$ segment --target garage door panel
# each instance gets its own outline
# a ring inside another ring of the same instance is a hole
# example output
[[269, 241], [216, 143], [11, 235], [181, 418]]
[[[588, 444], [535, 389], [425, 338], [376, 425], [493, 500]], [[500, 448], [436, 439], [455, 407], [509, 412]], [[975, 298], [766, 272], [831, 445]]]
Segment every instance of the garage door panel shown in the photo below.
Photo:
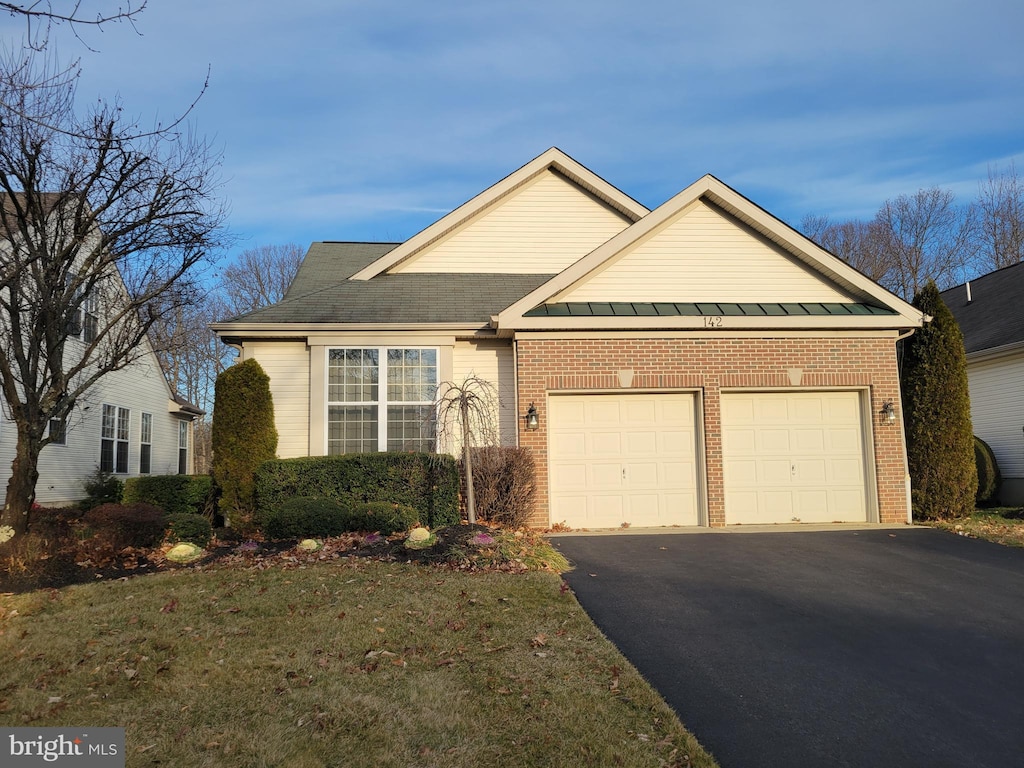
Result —
[[[552, 396], [549, 400], [551, 451], [550, 458], [552, 523], [564, 522], [572, 527], [617, 527], [626, 522], [632, 525], [698, 525], [695, 395], [690, 394], [654, 395], [632, 394], [628, 395], [578, 395]], [[562, 414], [577, 418], [583, 413], [585, 420], [580, 424], [568, 425]], [[585, 483], [581, 486], [580, 466], [584, 467]], [[567, 431], [575, 435], [571, 440], [562, 439]], [[584, 436], [582, 443], [575, 437], [577, 433]]]
[[626, 401], [624, 405], [624, 409], [626, 416], [626, 421], [632, 424], [653, 424], [656, 420], [656, 405], [653, 400], [642, 398], [637, 398], [636, 400]]
[[859, 393], [850, 391], [804, 392], [726, 393], [722, 395], [723, 459], [727, 523], [829, 522], [841, 520], [866, 520], [868, 507], [863, 429]]
[[794, 441], [792, 446], [799, 451], [825, 451], [826, 435], [821, 429], [795, 429], [793, 432]]
[[771, 452], [787, 452], [791, 450], [791, 432], [787, 429], [765, 429], [758, 433], [756, 444], [758, 453]]
[[[752, 462], [755, 467], [755, 481], [764, 484], [789, 484], [792, 473], [792, 466], [788, 458], [783, 460], [763, 459], [759, 462]], [[759, 465], [760, 471], [756, 471]]]
[[564, 433], [552, 438], [552, 450], [558, 452], [560, 456], [571, 457], [581, 457], [586, 455], [586, 436], [582, 433]]
[[643, 454], [656, 454], [658, 451], [658, 434], [654, 431], [643, 431], [625, 433], [626, 453], [630, 455]]

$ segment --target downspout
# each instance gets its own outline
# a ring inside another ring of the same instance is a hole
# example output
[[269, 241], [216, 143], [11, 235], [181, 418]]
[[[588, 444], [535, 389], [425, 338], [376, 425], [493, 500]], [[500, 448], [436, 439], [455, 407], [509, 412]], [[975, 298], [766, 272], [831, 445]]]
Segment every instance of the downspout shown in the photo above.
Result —
[[519, 426], [520, 421], [519, 414], [519, 392], [518, 381], [519, 377], [518, 354], [518, 340], [513, 337], [513, 404], [516, 427], [514, 431], [515, 441], [515, 445], [517, 448], [521, 447], [520, 443]]
[[[905, 475], [905, 497], [907, 520], [908, 525], [913, 525], [912, 512], [911, 476], [909, 470], [909, 465], [905, 427], [905, 421], [902, 417], [903, 412], [902, 393], [902, 388], [900, 385], [900, 403], [901, 417], [899, 421], [903, 451]], [[909, 331], [897, 337], [897, 344], [913, 335], [917, 329], [910, 329]]]

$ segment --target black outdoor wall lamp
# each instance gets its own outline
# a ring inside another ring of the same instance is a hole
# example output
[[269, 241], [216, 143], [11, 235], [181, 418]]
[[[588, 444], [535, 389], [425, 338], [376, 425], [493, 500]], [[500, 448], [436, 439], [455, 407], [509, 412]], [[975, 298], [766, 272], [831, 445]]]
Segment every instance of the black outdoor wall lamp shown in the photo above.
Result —
[[534, 404], [532, 401], [524, 417], [525, 424], [525, 428], [530, 431], [538, 430], [539, 426], [539, 416]]
[[889, 424], [892, 424], [896, 422], [896, 411], [892, 400], [888, 400], [883, 403], [880, 414], [882, 421]]

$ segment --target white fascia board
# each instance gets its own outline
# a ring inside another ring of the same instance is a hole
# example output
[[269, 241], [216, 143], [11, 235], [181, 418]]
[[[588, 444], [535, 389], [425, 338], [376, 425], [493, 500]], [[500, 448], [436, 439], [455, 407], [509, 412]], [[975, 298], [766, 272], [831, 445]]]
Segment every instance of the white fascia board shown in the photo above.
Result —
[[1004, 345], [971, 352], [966, 354], [966, 359], [968, 363], [980, 362], [1007, 356], [1011, 356], [1020, 353], [1024, 353], [1024, 341], [1020, 341]]
[[550, 168], [555, 169], [635, 222], [648, 214], [648, 209], [558, 149], [553, 147], [457, 208], [353, 275], [350, 280], [368, 280], [390, 269], [428, 245], [446, 235], [508, 194]]

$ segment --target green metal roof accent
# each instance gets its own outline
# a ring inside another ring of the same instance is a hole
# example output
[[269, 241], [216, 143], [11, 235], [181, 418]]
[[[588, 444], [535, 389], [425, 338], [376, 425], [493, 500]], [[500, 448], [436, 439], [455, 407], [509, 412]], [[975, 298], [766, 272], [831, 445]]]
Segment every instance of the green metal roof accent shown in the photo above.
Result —
[[697, 303], [671, 302], [642, 303], [636, 302], [565, 302], [539, 305], [525, 313], [525, 317], [555, 317], [574, 316], [597, 317], [682, 316], [821, 316], [892, 315], [898, 314], [893, 310], [862, 303], [822, 303], [812, 302], [790, 303], [757, 303], [703, 302]]

